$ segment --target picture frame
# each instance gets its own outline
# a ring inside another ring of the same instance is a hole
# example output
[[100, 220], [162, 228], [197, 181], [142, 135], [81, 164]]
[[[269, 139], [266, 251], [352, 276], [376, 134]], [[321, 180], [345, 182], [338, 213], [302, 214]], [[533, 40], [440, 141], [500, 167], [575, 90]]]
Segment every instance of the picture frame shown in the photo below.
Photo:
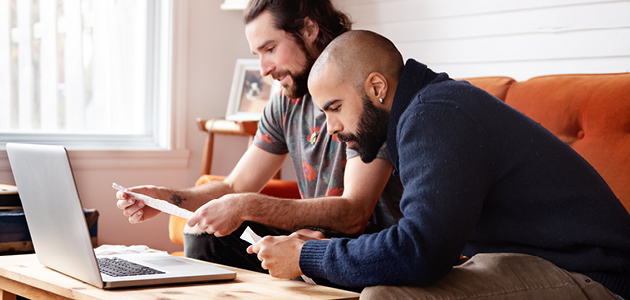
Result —
[[231, 89], [226, 116], [226, 120], [241, 121], [260, 121], [264, 107], [274, 94], [278, 92], [281, 87], [279, 83], [270, 76], [263, 77], [260, 73], [260, 67], [258, 59], [237, 59]]

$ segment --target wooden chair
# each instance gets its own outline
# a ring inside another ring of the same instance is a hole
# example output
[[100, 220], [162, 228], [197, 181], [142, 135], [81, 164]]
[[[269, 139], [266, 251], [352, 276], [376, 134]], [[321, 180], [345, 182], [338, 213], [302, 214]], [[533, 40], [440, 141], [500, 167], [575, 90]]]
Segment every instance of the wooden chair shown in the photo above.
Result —
[[[201, 185], [213, 180], [224, 180], [224, 176], [210, 175], [212, 163], [214, 146], [214, 134], [222, 134], [244, 136], [249, 136], [249, 146], [252, 143], [257, 130], [258, 121], [233, 121], [220, 119], [206, 120], [198, 118], [197, 121], [198, 129], [207, 133], [200, 171], [200, 178], [197, 180], [196, 185]], [[280, 170], [269, 183], [262, 189], [261, 193], [277, 197], [286, 198], [297, 199], [301, 198], [297, 182], [280, 180]], [[174, 216], [170, 216], [169, 225], [169, 238], [174, 243], [183, 246], [183, 230], [186, 223], [186, 219]], [[171, 254], [178, 255], [183, 255], [182, 251]]]
[[204, 120], [199, 117], [196, 121], [199, 130], [207, 133], [202, 159], [200, 176], [209, 175], [211, 170], [214, 145], [214, 135], [219, 134], [243, 136], [249, 136], [249, 146], [252, 142], [257, 130], [258, 121], [232, 121], [221, 119]]

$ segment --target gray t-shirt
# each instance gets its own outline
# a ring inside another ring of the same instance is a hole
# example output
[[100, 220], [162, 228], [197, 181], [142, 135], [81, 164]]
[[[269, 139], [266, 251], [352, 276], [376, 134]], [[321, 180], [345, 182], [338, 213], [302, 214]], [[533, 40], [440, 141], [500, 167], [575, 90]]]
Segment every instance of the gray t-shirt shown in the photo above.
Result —
[[[268, 152], [281, 155], [287, 153], [291, 156], [302, 199], [329, 196], [339, 196], [343, 195], [345, 165], [348, 158], [358, 156], [357, 152], [346, 148], [346, 144], [340, 142], [335, 135], [331, 136], [327, 132], [326, 115], [313, 102], [309, 94], [297, 99], [290, 99], [284, 96], [281, 92], [273, 96], [265, 108], [253, 144]], [[391, 175], [364, 233], [376, 232], [396, 224], [401, 217], [399, 204], [402, 193], [402, 184], [397, 176]], [[385, 145], [380, 151], [377, 157], [390, 160]]]

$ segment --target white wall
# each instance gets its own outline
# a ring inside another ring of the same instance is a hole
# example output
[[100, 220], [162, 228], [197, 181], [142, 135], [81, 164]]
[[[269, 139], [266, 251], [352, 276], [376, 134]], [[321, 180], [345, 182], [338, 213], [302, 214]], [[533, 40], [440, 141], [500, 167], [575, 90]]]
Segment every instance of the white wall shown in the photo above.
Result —
[[[538, 75], [564, 73], [629, 72], [630, 65], [630, 1], [532, 0], [528, 1], [502, 0], [416, 0], [403, 1], [381, 0], [333, 0], [337, 5], [352, 15], [356, 29], [370, 29], [385, 35], [393, 40], [406, 58], [413, 57], [427, 64], [436, 71], [445, 71], [454, 77], [468, 77], [494, 75], [506, 75], [522, 80]], [[220, 1], [194, 0], [176, 0], [180, 8], [184, 8], [185, 22], [181, 32], [176, 29], [177, 39], [184, 39], [184, 52], [180, 57], [184, 63], [179, 80], [183, 83], [182, 90], [176, 91], [176, 97], [184, 97], [183, 121], [175, 125], [184, 127], [185, 136], [180, 138], [182, 151], [163, 157], [155, 154], [109, 153], [105, 157], [114, 157], [115, 164], [100, 159], [103, 155], [87, 153], [71, 153], [71, 159], [76, 171], [77, 182], [85, 207], [99, 209], [99, 242], [109, 244], [143, 244], [154, 248], [172, 251], [180, 249], [167, 239], [167, 215], [140, 225], [130, 225], [115, 206], [114, 191], [110, 188], [112, 181], [126, 186], [148, 184], [182, 187], [190, 186], [197, 180], [205, 136], [196, 129], [195, 118], [217, 118], [225, 115], [236, 58], [254, 58], [250, 52], [245, 38], [241, 11], [223, 11], [219, 9]], [[212, 173], [227, 175], [245, 149], [247, 139], [237, 137], [220, 137], [215, 142], [215, 158]], [[0, 181], [14, 182], [5, 155], [0, 151]], [[286, 162], [282, 174], [288, 179], [294, 178], [290, 165]]]
[[369, 29], [389, 37], [397, 46], [405, 58], [414, 58], [426, 64], [435, 71], [446, 72], [455, 78], [498, 75], [506, 75], [521, 81], [540, 74], [630, 72], [630, 1], [580, 0], [417, 0], [396, 1], [388, 0], [337, 0], [338, 6], [352, 15], [355, 29]]

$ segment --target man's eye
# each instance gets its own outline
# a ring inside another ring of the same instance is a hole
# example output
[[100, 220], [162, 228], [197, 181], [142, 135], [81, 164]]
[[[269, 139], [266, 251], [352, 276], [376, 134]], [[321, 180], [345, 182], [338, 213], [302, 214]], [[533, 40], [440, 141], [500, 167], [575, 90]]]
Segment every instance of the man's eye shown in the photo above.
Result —
[[331, 112], [338, 112], [340, 107], [340, 104], [339, 106], [332, 108], [331, 107]]
[[276, 49], [275, 48], [273, 45], [272, 47], [268, 47], [267, 50], [267, 52], [274, 52], [272, 51]]

